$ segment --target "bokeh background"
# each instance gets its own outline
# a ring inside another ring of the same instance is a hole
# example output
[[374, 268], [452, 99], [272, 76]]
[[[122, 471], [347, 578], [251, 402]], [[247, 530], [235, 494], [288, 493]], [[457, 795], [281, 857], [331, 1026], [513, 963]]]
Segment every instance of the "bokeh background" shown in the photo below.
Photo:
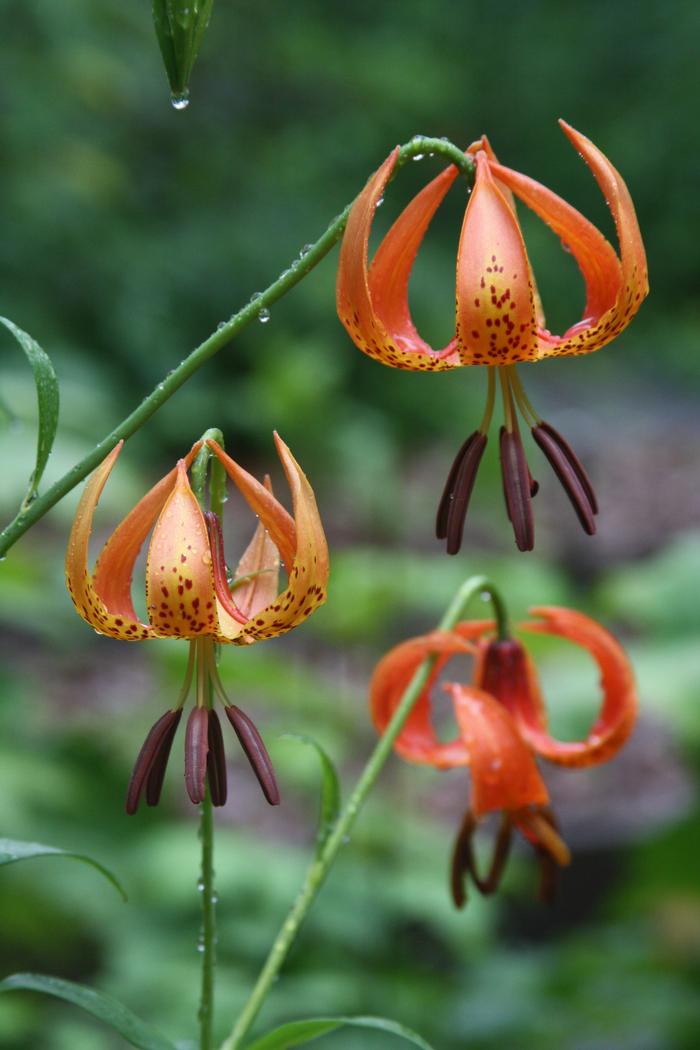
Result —
[[[310, 857], [319, 787], [313, 752], [281, 734], [310, 732], [331, 752], [348, 786], [374, 742], [365, 697], [371, 667], [391, 644], [433, 625], [461, 579], [478, 570], [493, 575], [518, 616], [532, 603], [570, 603], [604, 620], [626, 642], [638, 673], [643, 713], [635, 737], [614, 764], [588, 773], [546, 775], [575, 860], [551, 909], [536, 903], [533, 857], [516, 854], [499, 897], [452, 910], [445, 877], [452, 838], [467, 801], [467, 777], [390, 763], [268, 1000], [260, 1025], [315, 1013], [384, 1013], [416, 1028], [438, 1049], [691, 1050], [700, 1024], [700, 880], [697, 776], [700, 759], [700, 471], [698, 263], [698, 9], [696, 3], [464, 3], [217, 0], [184, 112], [172, 110], [147, 6], [110, 0], [0, 2], [0, 308], [50, 352], [61, 381], [63, 416], [46, 483], [81, 457], [196, 344], [289, 264], [353, 196], [394, 144], [422, 132], [467, 144], [486, 130], [502, 161], [549, 184], [615, 237], [596, 185], [556, 127], [560, 115], [588, 134], [622, 170], [635, 200], [649, 255], [652, 295], [627, 332], [599, 355], [523, 368], [527, 388], [542, 413], [571, 439], [593, 475], [602, 504], [599, 536], [586, 538], [535, 448], [537, 552], [518, 555], [505, 518], [492, 440], [474, 495], [464, 550], [450, 560], [431, 536], [435, 501], [452, 456], [480, 413], [486, 378], [475, 369], [428, 377], [386, 370], [355, 351], [334, 315], [335, 252], [293, 293], [199, 372], [127, 446], [100, 506], [101, 537], [208, 425], [223, 427], [231, 454], [258, 473], [270, 468], [281, 492], [270, 432], [278, 427], [313, 480], [333, 548], [331, 601], [300, 632], [246, 651], [225, 651], [221, 668], [229, 693], [263, 727], [282, 782], [284, 805], [268, 810], [230, 738], [230, 802], [218, 816], [217, 881], [220, 897], [218, 1032], [241, 1005]], [[130, 892], [126, 907], [95, 873], [63, 860], [38, 860], [0, 870], [0, 970], [49, 972], [108, 990], [175, 1038], [193, 1037], [199, 980], [196, 817], [183, 791], [181, 748], [176, 745], [161, 807], [127, 819], [122, 802], [131, 764], [147, 730], [178, 691], [187, 652], [175, 642], [130, 647], [96, 636], [75, 616], [62, 583], [62, 560], [75, 492], [13, 548], [0, 570], [0, 834], [91, 852], [116, 870]], [[32, 375], [7, 334], [0, 344], [0, 508], [5, 521], [14, 514], [31, 468], [36, 433]], [[9, 1050], [110, 1050], [124, 1044], [70, 1006], [21, 993], [0, 1000], [0, 1046]], [[414, 313], [427, 337], [446, 342], [453, 322], [454, 260], [465, 194], [456, 187], [421, 250], [412, 292]], [[536, 649], [556, 730], [570, 736], [590, 724], [598, 694], [594, 669], [569, 646], [539, 642]], [[545, 227], [521, 215], [551, 329], [560, 331], [580, 315], [583, 291], [573, 262]], [[439, 165], [428, 158], [403, 170], [377, 220], [387, 221]], [[353, 1032], [326, 1037], [337, 1050], [394, 1046], [395, 1039]], [[227, 503], [232, 545], [251, 527], [241, 502]]]

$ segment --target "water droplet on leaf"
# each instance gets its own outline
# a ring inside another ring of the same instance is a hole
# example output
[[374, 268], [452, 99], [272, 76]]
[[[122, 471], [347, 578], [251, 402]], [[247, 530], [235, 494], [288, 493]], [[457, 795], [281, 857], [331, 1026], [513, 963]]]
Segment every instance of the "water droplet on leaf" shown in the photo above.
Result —
[[189, 90], [186, 90], [180, 93], [171, 95], [171, 105], [175, 110], [180, 111], [186, 109], [189, 104]]

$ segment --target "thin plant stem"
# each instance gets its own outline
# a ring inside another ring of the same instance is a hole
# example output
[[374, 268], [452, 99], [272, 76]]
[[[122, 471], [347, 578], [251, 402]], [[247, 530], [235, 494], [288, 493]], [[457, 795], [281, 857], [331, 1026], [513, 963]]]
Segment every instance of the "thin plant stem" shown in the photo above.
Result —
[[214, 888], [214, 871], [213, 866], [214, 844], [214, 827], [212, 799], [207, 785], [204, 799], [200, 807], [200, 819], [199, 834], [201, 845], [201, 867], [198, 885], [202, 899], [202, 917], [201, 936], [198, 945], [202, 955], [200, 1004], [198, 1014], [200, 1033], [200, 1050], [212, 1050], [212, 1034], [216, 956], [216, 900]]
[[[216, 957], [216, 895], [214, 885], [214, 828], [213, 805], [208, 784], [200, 808], [199, 834], [201, 849], [201, 865], [198, 886], [202, 902], [202, 920], [198, 947], [202, 955], [200, 1005], [198, 1011], [200, 1050], [212, 1050], [212, 1038], [214, 1007]], [[220, 517], [226, 496], [225, 483], [219, 463], [212, 455], [205, 442], [192, 468], [192, 486], [201, 507], [206, 506], [206, 480], [209, 473], [209, 508]], [[195, 641], [197, 652], [197, 704], [212, 709], [212, 669], [214, 665], [214, 644], [210, 638], [200, 638]], [[216, 440], [223, 447], [223, 436], [218, 429], [210, 429], [201, 436], [203, 442], [210, 438]]]
[[[151, 393], [124, 419], [99, 442], [91, 452], [77, 463], [44, 493], [22, 509], [0, 534], [0, 559], [4, 556], [19, 538], [96, 467], [120, 440], [129, 438], [145, 424], [202, 365], [222, 349], [309, 274], [326, 256], [343, 234], [350, 208], [350, 203], [330, 224], [320, 238], [292, 262], [276, 280], [223, 323], [159, 382]], [[471, 184], [474, 173], [474, 160], [449, 141], [416, 135], [411, 141], [400, 148], [395, 171], [413, 157], [439, 155], [451, 161]]]
[[[378, 777], [407, 718], [426, 684], [437, 659], [435, 654], [426, 658], [415, 672], [402, 697], [387, 728], [369, 758], [347, 802], [323, 848], [308, 870], [303, 884], [275, 939], [254, 987], [230, 1034], [221, 1045], [220, 1050], [239, 1050], [258, 1014], [311, 906], [324, 882], [341, 847], [348, 837], [367, 797]], [[468, 603], [478, 594], [488, 594], [494, 607], [499, 638], [508, 637], [505, 604], [487, 577], [479, 576], [468, 579], [460, 587], [438, 626], [438, 630], [449, 630], [460, 620]]]

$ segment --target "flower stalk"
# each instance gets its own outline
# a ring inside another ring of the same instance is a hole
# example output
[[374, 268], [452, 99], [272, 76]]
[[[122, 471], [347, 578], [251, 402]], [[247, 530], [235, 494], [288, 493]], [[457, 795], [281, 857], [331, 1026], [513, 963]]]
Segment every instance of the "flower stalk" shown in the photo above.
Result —
[[[303, 884], [275, 939], [250, 996], [234, 1025], [232, 1032], [221, 1045], [220, 1050], [240, 1050], [300, 929], [342, 846], [347, 840], [367, 797], [374, 785], [414, 705], [424, 688], [437, 659], [436, 654], [427, 657], [416, 670], [399, 703], [390, 722], [367, 762], [320, 854], [309, 867]], [[487, 595], [493, 606], [499, 638], [508, 638], [507, 616], [504, 602], [493, 584], [485, 576], [476, 576], [466, 580], [458, 590], [438, 626], [438, 631], [450, 631], [461, 618], [468, 604], [478, 594]]]
[[[200, 1003], [198, 1014], [200, 1033], [200, 1050], [212, 1050], [212, 1043], [216, 958], [216, 894], [214, 884], [214, 828], [213, 803], [208, 784], [200, 808], [199, 834], [201, 853], [201, 865], [198, 886], [202, 900], [202, 913], [201, 936], [198, 946], [202, 955]], [[209, 467], [209, 510], [221, 517], [226, 496], [225, 492], [226, 474], [220, 462], [211, 452], [205, 440], [213, 439], [223, 448], [223, 434], [215, 428], [207, 431], [202, 437], [202, 448], [193, 466], [193, 490], [202, 508], [206, 507], [205, 493], [207, 472]], [[206, 682], [206, 694], [203, 698], [208, 708], [212, 707], [212, 686], [208, 669], [205, 665], [200, 671]], [[201, 647], [198, 663], [205, 664], [206, 654]]]

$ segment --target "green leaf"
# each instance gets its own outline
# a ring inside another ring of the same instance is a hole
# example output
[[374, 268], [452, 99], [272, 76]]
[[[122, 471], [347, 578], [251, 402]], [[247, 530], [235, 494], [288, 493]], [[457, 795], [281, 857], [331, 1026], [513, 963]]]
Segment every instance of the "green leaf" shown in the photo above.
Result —
[[25, 332], [8, 319], [0, 316], [0, 321], [14, 337], [24, 352], [33, 371], [38, 403], [38, 423], [37, 448], [35, 465], [21, 509], [25, 509], [34, 498], [54, 442], [58, 420], [59, 408], [59, 391], [57, 377], [49, 357], [37, 343]]
[[192, 69], [211, 16], [213, 0], [153, 0], [152, 9], [155, 30], [171, 89], [174, 103], [179, 109], [187, 105], [189, 81]]
[[116, 1031], [129, 1043], [140, 1050], [175, 1050], [175, 1045], [149, 1025], [142, 1021], [121, 1003], [111, 997], [72, 982], [45, 975], [24, 973], [10, 976], [0, 982], [0, 993], [15, 990], [29, 990], [51, 995], [72, 1003], [104, 1022]]
[[245, 1050], [283, 1050], [310, 1042], [319, 1037], [345, 1026], [350, 1026], [380, 1030], [397, 1036], [424, 1050], [432, 1050], [429, 1044], [416, 1033], [397, 1022], [377, 1017], [338, 1017], [334, 1018], [324, 1017], [290, 1022], [279, 1027], [268, 1033], [247, 1046]]
[[322, 775], [321, 786], [319, 820], [315, 851], [318, 856], [335, 824], [339, 813], [341, 800], [339, 779], [334, 764], [324, 749], [311, 737], [305, 734], [284, 734], [284, 738], [297, 740], [314, 748], [319, 759]]
[[115, 875], [100, 863], [87, 855], [43, 844], [0, 838], [0, 866], [38, 857], [53, 856], [67, 857], [90, 865], [103, 875], [117, 890], [126, 902], [127, 894]]

